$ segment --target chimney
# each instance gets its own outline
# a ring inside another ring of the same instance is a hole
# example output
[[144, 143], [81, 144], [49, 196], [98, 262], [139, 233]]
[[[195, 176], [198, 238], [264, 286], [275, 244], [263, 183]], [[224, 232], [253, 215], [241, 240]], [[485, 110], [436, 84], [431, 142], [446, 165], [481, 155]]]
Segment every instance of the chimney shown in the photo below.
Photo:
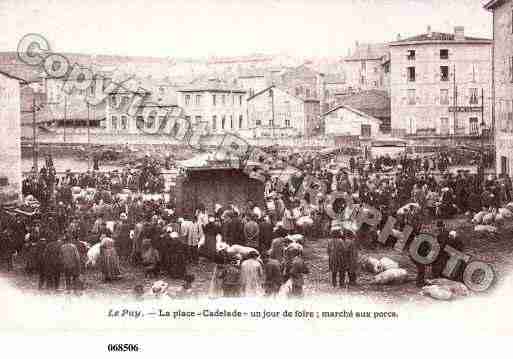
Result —
[[427, 28], [427, 35], [430, 39], [432, 36], [432, 30], [430, 25], [428, 25]]
[[456, 26], [454, 29], [454, 40], [457, 41], [461, 41], [465, 40], [464, 27], [462, 26]]
[[401, 34], [399, 33], [398, 32], [396, 40], [399, 41], [401, 40]]

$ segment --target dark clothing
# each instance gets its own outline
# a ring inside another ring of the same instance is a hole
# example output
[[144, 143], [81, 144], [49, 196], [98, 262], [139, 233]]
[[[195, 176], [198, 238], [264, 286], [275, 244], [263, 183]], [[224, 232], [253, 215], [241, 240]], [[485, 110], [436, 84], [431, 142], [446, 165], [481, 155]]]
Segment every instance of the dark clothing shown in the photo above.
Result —
[[265, 277], [265, 291], [266, 295], [274, 295], [278, 293], [283, 281], [282, 276], [282, 271], [280, 262], [278, 260], [270, 258], [264, 265]]
[[61, 240], [51, 241], [46, 247], [43, 257], [43, 271], [48, 289], [58, 289], [60, 283], [60, 278], [63, 268], [61, 253], [60, 249], [63, 244]]
[[242, 222], [239, 217], [235, 216], [228, 221], [223, 224], [223, 237], [226, 243], [232, 245], [234, 244], [245, 245], [244, 231], [244, 227]]
[[259, 223], [259, 238], [258, 249], [260, 253], [262, 253], [270, 249], [273, 237], [273, 226], [270, 222], [264, 221]]

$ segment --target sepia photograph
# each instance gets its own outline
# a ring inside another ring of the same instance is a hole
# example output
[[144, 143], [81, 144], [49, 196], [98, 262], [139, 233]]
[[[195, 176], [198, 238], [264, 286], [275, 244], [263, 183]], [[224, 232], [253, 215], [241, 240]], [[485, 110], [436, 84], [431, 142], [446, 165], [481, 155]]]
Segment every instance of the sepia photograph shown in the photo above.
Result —
[[[0, 0], [0, 239], [0, 334], [57, 333], [78, 334], [130, 332], [192, 334], [222, 332], [280, 335], [286, 333], [411, 332], [421, 328], [432, 332], [513, 334], [511, 309], [513, 252], [513, 0], [189, 0], [81, 0]], [[150, 351], [141, 337], [127, 341], [98, 340], [100, 353]]]

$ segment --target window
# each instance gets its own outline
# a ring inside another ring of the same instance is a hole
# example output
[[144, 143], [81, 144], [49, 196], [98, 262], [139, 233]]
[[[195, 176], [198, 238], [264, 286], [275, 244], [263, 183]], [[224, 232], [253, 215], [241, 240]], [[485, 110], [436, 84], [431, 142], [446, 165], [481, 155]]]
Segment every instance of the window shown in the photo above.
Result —
[[159, 129], [163, 129], [165, 127], [166, 123], [166, 116], [164, 115], [160, 116], [159, 115], [159, 120], [158, 127]]
[[416, 103], [416, 90], [414, 89], [409, 89], [408, 92], [408, 104], [411, 105], [415, 105]]
[[469, 104], [473, 105], [478, 104], [478, 89], [476, 88], [470, 88], [469, 99]]
[[308, 87], [306, 90], [306, 97], [310, 97], [310, 90]]
[[249, 95], [250, 97], [254, 95], [255, 93], [254, 89], [252, 88], [250, 88], [249, 91]]
[[212, 129], [215, 131], [217, 128], [217, 117], [218, 116], [214, 115], [212, 117]]
[[469, 130], [471, 135], [477, 135], [479, 134], [479, 130], [478, 119], [477, 117], [473, 117], [469, 119]]
[[139, 129], [143, 128], [144, 124], [144, 117], [142, 115], [138, 115], [136, 119], [136, 125], [138, 129]]
[[510, 56], [509, 59], [509, 81], [513, 83], [513, 56]]
[[285, 127], [289, 128], [291, 127], [291, 123], [290, 119], [286, 118], [288, 119], [285, 119]]
[[448, 105], [449, 103], [448, 89], [441, 89], [440, 92], [440, 105]]
[[364, 137], [371, 137], [371, 125], [365, 124], [361, 124], [361, 136]]
[[242, 106], [243, 102], [243, 96], [241, 95], [239, 95], [239, 105]]
[[408, 82], [415, 82], [416, 78], [416, 74], [415, 67], [409, 67], [407, 68], [408, 74]]
[[190, 95], [186, 94], [188, 95], [185, 95], [185, 104], [187, 107], [190, 103]]
[[201, 123], [202, 117], [200, 116], [195, 116], [195, 124]]
[[230, 115], [230, 128], [232, 129], [234, 128], [233, 115]]
[[112, 130], [117, 130], [117, 116], [112, 116], [111, 119], [111, 124]]
[[146, 123], [146, 128], [151, 129], [154, 127], [155, 123], [155, 117], [152, 113], [152, 115], [148, 116], [148, 119]]
[[225, 105], [226, 103], [226, 97], [223, 93], [222, 98], [222, 104]]
[[200, 105], [201, 101], [201, 95], [196, 95], [195, 98], [195, 105]]
[[447, 66], [440, 66], [440, 77], [441, 81], [449, 81], [449, 67]]
[[232, 98], [232, 105], [235, 105], [236, 103], [236, 95], [233, 95]]
[[441, 49], [440, 52], [440, 58], [441, 60], [445, 60], [449, 59], [449, 50], [447, 49]]
[[302, 91], [302, 88], [301, 87], [297, 87], [296, 86], [295, 91], [296, 96], [300, 95]]
[[224, 131], [225, 127], [226, 117], [224, 116], [222, 116], [221, 125], [221, 127]]
[[122, 130], [126, 130], [127, 128], [127, 116], [123, 115], [122, 117], [121, 115], [121, 128]]
[[212, 105], [215, 106], [216, 106], [216, 96], [214, 93], [212, 96]]
[[378, 68], [376, 67], [374, 67], [374, 73], [377, 74], [378, 72]]
[[243, 116], [241, 115], [239, 115], [239, 128], [243, 128]]
[[363, 61], [361, 63], [361, 69], [362, 71], [366, 71], [366, 63], [367, 62]]
[[408, 60], [415, 60], [416, 52], [415, 50], [408, 50], [407, 57]]
[[259, 119], [258, 118], [255, 122], [256, 126], [261, 126], [261, 120]]
[[269, 125], [270, 127], [274, 127], [274, 120], [271, 118], [269, 121]]
[[472, 64], [472, 82], [476, 82], [477, 80], [476, 81], [477, 73], [477, 64]]
[[110, 103], [112, 107], [116, 107], [117, 105], [117, 99], [115, 95], [111, 95], [110, 99]]
[[443, 117], [441, 118], [440, 119], [440, 134], [445, 135], [449, 134], [449, 118], [447, 117]]

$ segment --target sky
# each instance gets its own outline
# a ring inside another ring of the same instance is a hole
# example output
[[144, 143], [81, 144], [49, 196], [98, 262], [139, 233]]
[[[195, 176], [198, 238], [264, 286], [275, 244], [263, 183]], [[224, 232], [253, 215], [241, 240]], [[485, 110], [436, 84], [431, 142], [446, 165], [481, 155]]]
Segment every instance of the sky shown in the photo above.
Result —
[[78, 53], [178, 57], [234, 56], [257, 53], [272, 54], [284, 53], [294, 56], [314, 57], [347, 55], [348, 49], [354, 47], [355, 42], [385, 42], [395, 40], [399, 32], [404, 37], [425, 33], [429, 24], [434, 31], [453, 32], [454, 26], [463, 25], [467, 35], [492, 37], [492, 15], [481, 7], [487, 0], [214, 0], [0, 0], [0, 51], [15, 51], [18, 42], [26, 33], [39, 33], [49, 41], [54, 52], [73, 52]]

